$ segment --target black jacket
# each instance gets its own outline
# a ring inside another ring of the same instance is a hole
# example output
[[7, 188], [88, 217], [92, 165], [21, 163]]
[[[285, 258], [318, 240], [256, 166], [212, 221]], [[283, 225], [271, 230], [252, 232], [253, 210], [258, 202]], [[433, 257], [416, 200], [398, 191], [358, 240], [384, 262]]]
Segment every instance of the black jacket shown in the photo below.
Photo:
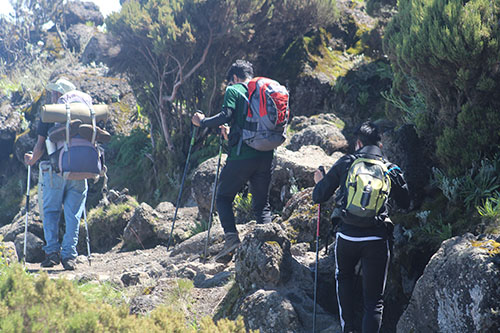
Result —
[[[345, 155], [336, 162], [321, 181], [317, 183], [314, 189], [312, 197], [315, 203], [321, 203], [326, 201], [338, 190], [335, 197], [336, 207], [341, 210], [345, 208], [346, 204], [346, 180], [349, 169], [354, 160], [358, 157], [379, 158], [383, 158], [382, 150], [377, 146], [371, 145], [361, 148], [352, 155]], [[363, 228], [340, 222], [338, 227], [338, 231], [346, 235], [353, 237], [359, 237], [376, 236], [387, 239], [387, 228], [385, 222], [389, 213], [389, 202], [392, 198], [400, 208], [408, 208], [410, 203], [408, 187], [402, 172], [397, 165], [388, 162], [389, 175], [391, 180], [391, 189], [388, 202], [381, 208], [380, 212], [375, 218], [378, 223], [374, 223], [374, 227]]]

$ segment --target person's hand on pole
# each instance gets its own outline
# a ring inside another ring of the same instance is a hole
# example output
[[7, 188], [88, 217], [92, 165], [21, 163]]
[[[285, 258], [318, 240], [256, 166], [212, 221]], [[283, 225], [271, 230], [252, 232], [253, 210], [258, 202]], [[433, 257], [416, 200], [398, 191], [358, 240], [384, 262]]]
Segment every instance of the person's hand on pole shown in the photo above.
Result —
[[32, 162], [34, 161], [33, 157], [33, 153], [29, 152], [30, 153], [25, 153], [24, 158], [24, 163], [29, 166], [31, 166], [36, 162]]
[[314, 176], [314, 180], [316, 184], [323, 179], [325, 174], [325, 170], [323, 166], [321, 166], [315, 171]]
[[223, 139], [228, 140], [228, 137], [230, 130], [229, 126], [226, 124], [222, 124], [224, 125], [220, 125], [219, 127], [221, 130], [221, 135], [225, 138]]
[[33, 151], [26, 152], [24, 156], [24, 161], [26, 165], [33, 166], [43, 155], [45, 151], [45, 137], [39, 135]]
[[205, 117], [205, 115], [200, 111], [196, 111], [194, 115], [192, 117], [192, 122], [195, 126], [199, 127], [201, 126], [201, 122]]

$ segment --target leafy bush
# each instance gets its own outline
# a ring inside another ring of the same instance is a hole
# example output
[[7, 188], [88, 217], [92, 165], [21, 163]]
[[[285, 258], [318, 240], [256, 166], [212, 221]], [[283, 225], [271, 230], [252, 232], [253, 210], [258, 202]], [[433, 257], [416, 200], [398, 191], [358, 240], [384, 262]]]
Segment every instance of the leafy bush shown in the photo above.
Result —
[[235, 198], [233, 202], [233, 211], [234, 209], [236, 223], [246, 223], [255, 218], [253, 214], [252, 205], [252, 193], [238, 193]]
[[130, 315], [127, 307], [110, 305], [98, 298], [90, 298], [79, 291], [72, 282], [64, 279], [51, 280], [46, 273], [35, 276], [26, 273], [19, 264], [9, 266], [0, 266], [0, 331], [6, 332], [135, 332], [246, 332], [242, 317], [233, 322], [226, 319], [222, 319], [215, 323], [208, 317], [203, 318], [198, 326], [194, 327], [187, 324], [184, 314], [169, 306], [162, 306], [156, 309], [146, 316], [140, 316]]
[[152, 194], [148, 190], [155, 181], [155, 173], [152, 169], [151, 161], [146, 157], [151, 151], [151, 142], [146, 131], [136, 127], [129, 136], [118, 135], [113, 136], [108, 148], [112, 158], [109, 158], [108, 165], [109, 186], [112, 188], [122, 188], [126, 187], [135, 191], [131, 194], [137, 195], [139, 200], [142, 201], [149, 198], [147, 196]]
[[[457, 176], [463, 174], [475, 161], [492, 155], [500, 143], [500, 116], [498, 112], [500, 105], [500, 74], [498, 64], [500, 53], [500, 27], [498, 23], [500, 16], [500, 7], [489, 0], [473, 0], [465, 2], [458, 0], [404, 0], [397, 3], [399, 11], [388, 26], [385, 35], [385, 50], [389, 55], [395, 73], [393, 85], [394, 92], [402, 96], [424, 96], [426, 109], [422, 110], [415, 120], [415, 124], [421, 136], [426, 142], [431, 153], [435, 150], [435, 158], [448, 175]], [[415, 82], [418, 91], [411, 91], [410, 82]]]
[[491, 218], [495, 219], [500, 217], [500, 195], [497, 191], [492, 197], [487, 198], [481, 206], [476, 206], [477, 210], [480, 215], [487, 218]]
[[445, 176], [443, 172], [438, 169], [434, 168], [434, 183], [452, 203], [463, 205], [469, 210], [474, 209], [486, 200], [494, 195], [500, 187], [500, 180], [498, 177], [500, 170], [500, 155], [496, 155], [493, 159], [485, 159], [480, 162], [479, 165], [475, 165], [471, 168], [462, 176], [452, 178]]

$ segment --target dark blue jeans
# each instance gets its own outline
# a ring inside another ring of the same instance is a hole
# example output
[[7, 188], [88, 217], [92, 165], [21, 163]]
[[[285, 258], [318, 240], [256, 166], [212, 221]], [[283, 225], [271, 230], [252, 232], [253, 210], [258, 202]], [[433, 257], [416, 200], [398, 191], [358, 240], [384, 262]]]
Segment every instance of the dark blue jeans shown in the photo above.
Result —
[[257, 223], [261, 224], [271, 222], [271, 213], [269, 203], [269, 191], [271, 178], [272, 158], [266, 156], [242, 160], [228, 160], [221, 172], [216, 198], [217, 211], [223, 228], [225, 233], [232, 232], [237, 232], [235, 224], [235, 219], [232, 204], [236, 195], [243, 187], [249, 181], [249, 189], [252, 196], [252, 207]]

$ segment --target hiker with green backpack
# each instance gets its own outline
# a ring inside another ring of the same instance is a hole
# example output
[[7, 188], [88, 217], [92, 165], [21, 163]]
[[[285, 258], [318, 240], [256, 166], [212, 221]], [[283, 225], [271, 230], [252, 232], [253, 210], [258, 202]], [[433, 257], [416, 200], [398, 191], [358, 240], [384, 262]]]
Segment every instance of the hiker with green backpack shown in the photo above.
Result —
[[[250, 62], [243, 60], [237, 60], [230, 68], [226, 76], [228, 86], [225, 93], [221, 112], [211, 117], [206, 117], [200, 112], [195, 113], [192, 118], [192, 122], [195, 126], [215, 128], [220, 127], [223, 135], [228, 141], [230, 147], [228, 157], [220, 175], [220, 180], [216, 196], [216, 207], [224, 232], [225, 243], [221, 252], [215, 257], [215, 261], [224, 262], [230, 261], [235, 250], [240, 243], [232, 206], [236, 194], [249, 182], [252, 196], [252, 207], [257, 223], [271, 223], [271, 212], [269, 202], [269, 192], [274, 149], [285, 141], [286, 126], [289, 118], [288, 97], [288, 91], [276, 81], [260, 77], [253, 77], [253, 67]], [[227, 122], [230, 127], [224, 126]]]
[[354, 297], [356, 288], [355, 267], [360, 261], [362, 273], [363, 307], [362, 332], [379, 332], [382, 320], [384, 291], [387, 278], [392, 242], [393, 225], [389, 217], [389, 199], [393, 199], [400, 208], [408, 208], [410, 203], [408, 187], [400, 167], [385, 160], [382, 152], [381, 137], [376, 125], [371, 122], [365, 122], [356, 130], [356, 151], [339, 159], [325, 175], [319, 170], [314, 173], [315, 186], [312, 197], [314, 202], [322, 203], [328, 200], [339, 187], [335, 198], [336, 206], [332, 217], [337, 223], [335, 251], [337, 297], [342, 332], [356, 332], [360, 325], [354, 321], [359, 310], [355, 308], [356, 301]]

